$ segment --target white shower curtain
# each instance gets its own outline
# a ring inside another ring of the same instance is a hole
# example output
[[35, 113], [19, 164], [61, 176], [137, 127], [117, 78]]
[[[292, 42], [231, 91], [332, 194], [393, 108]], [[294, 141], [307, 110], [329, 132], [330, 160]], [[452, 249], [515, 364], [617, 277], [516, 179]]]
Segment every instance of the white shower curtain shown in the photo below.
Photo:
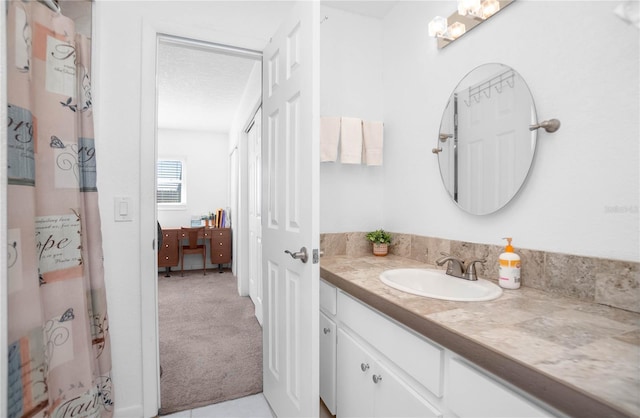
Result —
[[12, 0], [6, 4], [7, 11], [8, 191], [8, 373], [8, 417], [110, 417], [113, 413], [110, 346], [98, 201], [90, 83], [90, 44], [87, 38], [75, 33], [73, 21], [37, 2]]

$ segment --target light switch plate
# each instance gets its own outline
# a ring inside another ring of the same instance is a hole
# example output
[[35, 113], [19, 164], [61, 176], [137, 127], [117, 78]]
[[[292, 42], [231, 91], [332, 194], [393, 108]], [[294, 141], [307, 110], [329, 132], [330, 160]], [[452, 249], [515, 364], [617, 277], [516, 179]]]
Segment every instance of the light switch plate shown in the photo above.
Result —
[[132, 203], [130, 197], [114, 197], [114, 220], [117, 222], [121, 222], [132, 221]]

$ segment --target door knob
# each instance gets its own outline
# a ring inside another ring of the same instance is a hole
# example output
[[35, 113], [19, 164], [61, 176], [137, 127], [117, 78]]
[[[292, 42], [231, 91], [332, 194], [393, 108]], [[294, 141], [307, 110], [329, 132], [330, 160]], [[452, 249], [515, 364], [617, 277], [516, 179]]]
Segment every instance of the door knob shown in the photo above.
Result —
[[369, 364], [365, 363], [361, 363], [361, 369], [364, 373], [365, 372], [369, 369]]
[[308, 255], [306, 247], [302, 247], [299, 252], [292, 252], [288, 250], [283, 251], [285, 252], [285, 253], [290, 255], [293, 259], [298, 259], [305, 263], [308, 261]]
[[326, 334], [330, 333], [330, 329], [325, 327], [324, 329], [323, 327], [323, 331], [325, 335]]
[[373, 374], [372, 379], [375, 384], [379, 383], [382, 379], [382, 376], [380, 375], [374, 375]]

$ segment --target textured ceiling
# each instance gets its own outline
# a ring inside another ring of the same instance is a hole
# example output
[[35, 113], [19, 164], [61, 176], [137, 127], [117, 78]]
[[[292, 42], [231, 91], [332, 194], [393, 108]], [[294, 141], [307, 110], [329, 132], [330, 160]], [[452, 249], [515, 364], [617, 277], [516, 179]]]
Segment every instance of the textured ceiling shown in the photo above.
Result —
[[158, 128], [228, 132], [254, 65], [260, 65], [258, 61], [206, 50], [200, 47], [160, 43], [158, 54]]
[[[258, 61], [205, 50], [199, 47], [160, 42], [158, 53], [158, 128], [228, 132], [253, 67]], [[380, 19], [382, 19], [398, 1], [363, 1], [325, 0], [321, 4], [347, 11]]]

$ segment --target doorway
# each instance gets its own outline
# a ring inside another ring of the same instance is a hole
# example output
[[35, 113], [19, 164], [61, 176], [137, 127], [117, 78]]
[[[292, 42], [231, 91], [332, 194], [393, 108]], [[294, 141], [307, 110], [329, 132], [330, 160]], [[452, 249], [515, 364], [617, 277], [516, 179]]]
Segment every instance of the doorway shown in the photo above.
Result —
[[[220, 225], [220, 211], [224, 212], [224, 225], [234, 238], [232, 261], [237, 258], [236, 248], [242, 248], [247, 240], [239, 226], [242, 199], [237, 189], [242, 178], [246, 176], [247, 121], [255, 111], [255, 93], [261, 95], [261, 54], [215, 44], [159, 34], [157, 54], [156, 184], [157, 218], [164, 231], [177, 231], [182, 227], [208, 223], [214, 213]], [[237, 325], [240, 315], [247, 321], [244, 305], [251, 304], [251, 315], [256, 311], [249, 298], [240, 296], [241, 285], [236, 283], [236, 269], [233, 262], [216, 263], [213, 250], [214, 240], [204, 239], [198, 242], [207, 246], [205, 259], [206, 275], [202, 274], [202, 255], [185, 255], [183, 266], [187, 273], [182, 278], [177, 264], [183, 260], [170, 261], [159, 270], [158, 281], [160, 360], [162, 366], [173, 350], [181, 350], [179, 355], [190, 353], [194, 358], [180, 358], [181, 369], [164, 367], [160, 375], [161, 413], [175, 412], [176, 405], [164, 401], [178, 402], [197, 391], [203, 392], [201, 396], [193, 398], [191, 408], [251, 394], [228, 387], [233, 374], [214, 368], [203, 375], [219, 373], [221, 377], [210, 383], [192, 378], [196, 371], [211, 366], [207, 359], [216, 358], [221, 367], [232, 361], [250, 363], [241, 357], [213, 355], [225, 350], [239, 354], [249, 345], [257, 344], [261, 355], [261, 330], [258, 324], [246, 324], [247, 341], [237, 343], [237, 348], [217, 346], [214, 333], [224, 334], [226, 330], [207, 325], [225, 323]], [[183, 310], [203, 309], [201, 314], [193, 315], [203, 322], [195, 326], [201, 332], [185, 333], [186, 328], [193, 327], [195, 320], [180, 326], [171, 321], [171, 327], [163, 326], [163, 314], [168, 308], [161, 303], [176, 303], [182, 305], [168, 307], [176, 314]], [[172, 384], [181, 379], [191, 381], [195, 387], [186, 387], [184, 396], [166, 396], [166, 372], [174, 373]], [[168, 335], [173, 329], [185, 339], [193, 338], [191, 345], [202, 344], [202, 340], [213, 337], [197, 354], [184, 348], [166, 348], [170, 342], [177, 345], [176, 335]], [[196, 298], [172, 297], [182, 295], [167, 295], [168, 284], [172, 285], [170, 292], [181, 293], [188, 288], [199, 298], [211, 291], [211, 298], [196, 303]], [[261, 391], [261, 362], [259, 372], [249, 367], [250, 373], [258, 374]], [[255, 381], [246, 385], [251, 388], [257, 388]], [[223, 293], [228, 295], [223, 301], [218, 298]], [[256, 353], [248, 352], [247, 356], [256, 358]], [[200, 281], [201, 288], [191, 286]], [[220, 306], [230, 306], [221, 311]]]

